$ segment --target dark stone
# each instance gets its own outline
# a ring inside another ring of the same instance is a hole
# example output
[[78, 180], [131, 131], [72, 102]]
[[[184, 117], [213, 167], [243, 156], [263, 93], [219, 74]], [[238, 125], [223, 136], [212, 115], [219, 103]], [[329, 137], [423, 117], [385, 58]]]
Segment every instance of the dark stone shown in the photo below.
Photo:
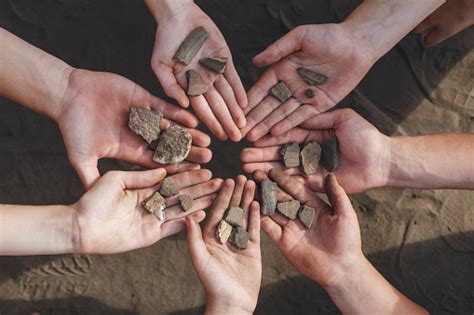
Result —
[[142, 137], [146, 141], [150, 143], [157, 139], [160, 134], [160, 125], [163, 114], [160, 110], [152, 110], [144, 108], [132, 107], [130, 109], [128, 126], [134, 133]]
[[199, 60], [200, 64], [211, 71], [219, 74], [223, 74], [225, 72], [226, 66], [228, 59], [224, 57], [217, 57], [215, 58], [204, 58]]
[[233, 230], [230, 237], [229, 242], [235, 246], [240, 250], [244, 250], [247, 248], [249, 239], [249, 235], [247, 231], [243, 228], [241, 227], [237, 227], [233, 229]]
[[307, 229], [310, 229], [313, 223], [315, 215], [315, 209], [311, 207], [304, 205], [302, 205], [298, 213], [298, 217], [303, 224], [304, 224]]
[[339, 145], [337, 138], [333, 138], [333, 139], [325, 141], [325, 142], [321, 144], [321, 163], [323, 167], [327, 170], [331, 172], [335, 170], [338, 166], [340, 161], [339, 148], [338, 149]]
[[319, 144], [315, 141], [311, 141], [305, 145], [301, 153], [301, 162], [303, 171], [306, 175], [310, 175], [315, 174], [319, 167], [319, 163], [321, 156], [321, 148]]
[[261, 203], [261, 210], [264, 215], [273, 215], [275, 212], [277, 204], [277, 185], [275, 182], [268, 180], [261, 182], [261, 189], [260, 193]]
[[204, 27], [200, 26], [194, 30], [187, 36], [178, 49], [173, 58], [174, 61], [182, 63], [186, 65], [189, 65], [198, 53], [207, 39], [209, 35]]
[[179, 189], [175, 182], [171, 177], [167, 177], [163, 182], [161, 187], [160, 190], [160, 194], [165, 197], [171, 197], [176, 195], [179, 193]]
[[297, 69], [297, 71], [300, 76], [304, 81], [310, 85], [321, 85], [327, 82], [328, 78], [324, 75], [311, 70], [303, 67]]
[[244, 212], [242, 208], [238, 207], [232, 206], [227, 211], [224, 217], [224, 220], [233, 226], [238, 227], [239, 227], [243, 226], [243, 216]]
[[282, 103], [286, 102], [287, 100], [291, 98], [293, 94], [286, 84], [282, 81], [281, 81], [273, 87], [270, 91], [270, 95], [274, 96], [276, 98]]
[[300, 202], [297, 200], [293, 200], [291, 201], [278, 203], [277, 206], [278, 211], [283, 215], [288, 218], [293, 220], [296, 219], [298, 212], [300, 208]]
[[300, 147], [298, 143], [289, 143], [291, 144], [287, 144], [283, 145], [280, 152], [283, 158], [283, 162], [284, 162], [286, 168], [290, 168], [299, 167], [300, 163]]
[[160, 164], [174, 164], [179, 163], [185, 160], [189, 154], [191, 149], [192, 141], [192, 136], [188, 131], [181, 127], [174, 125], [164, 131], [159, 139], [158, 143], [153, 159], [156, 162]]
[[185, 73], [187, 74], [188, 84], [187, 94], [190, 96], [198, 96], [202, 95], [207, 92], [207, 87], [199, 72], [198, 72], [194, 70], [189, 70]]
[[314, 89], [309, 88], [305, 90], [305, 96], [309, 98], [313, 98], [315, 95], [314, 91], [312, 90]]

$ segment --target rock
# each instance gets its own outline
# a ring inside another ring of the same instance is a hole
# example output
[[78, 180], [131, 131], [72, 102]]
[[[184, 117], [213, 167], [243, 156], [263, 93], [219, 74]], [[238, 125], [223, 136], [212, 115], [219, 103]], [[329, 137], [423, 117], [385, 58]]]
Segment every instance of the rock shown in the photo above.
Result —
[[154, 214], [158, 219], [160, 221], [164, 221], [165, 219], [165, 211], [162, 209], [155, 211]]
[[319, 144], [315, 141], [311, 141], [305, 145], [301, 153], [301, 162], [303, 171], [306, 175], [310, 175], [315, 174], [319, 167], [318, 165], [321, 157], [321, 148]]
[[161, 187], [160, 190], [160, 194], [165, 197], [171, 197], [176, 195], [179, 193], [179, 189], [175, 182], [171, 177], [167, 177], [163, 182]]
[[243, 228], [241, 227], [236, 227], [238, 228], [234, 228], [232, 232], [230, 237], [229, 242], [241, 250], [245, 250], [247, 248], [249, 239], [249, 235], [247, 231]]
[[194, 200], [192, 196], [186, 195], [181, 195], [178, 197], [179, 199], [182, 210], [186, 212], [187, 211], [192, 207]]
[[261, 210], [264, 215], [272, 215], [275, 213], [277, 202], [277, 185], [274, 181], [266, 180], [261, 183], [260, 199], [261, 201]]
[[186, 73], [188, 81], [188, 85], [187, 94], [190, 96], [198, 96], [202, 95], [207, 92], [207, 87], [199, 72], [198, 72], [194, 70], [188, 70]]
[[164, 220], [164, 210], [166, 207], [165, 200], [162, 195], [158, 192], [155, 192], [151, 197], [145, 200], [142, 204], [145, 209], [149, 212], [155, 214], [160, 220], [161, 216]]
[[283, 215], [288, 218], [293, 220], [296, 219], [298, 212], [300, 208], [300, 202], [297, 200], [293, 200], [291, 201], [278, 203], [277, 206], [278, 211]]
[[160, 125], [163, 114], [160, 110], [152, 110], [144, 108], [132, 107], [130, 109], [128, 126], [133, 132], [140, 136], [146, 141], [150, 143], [158, 138], [160, 134]]
[[244, 212], [242, 208], [234, 206], [231, 206], [227, 211], [224, 217], [224, 220], [233, 226], [238, 227], [244, 226], [243, 225], [243, 214]]
[[185, 160], [188, 156], [191, 149], [192, 141], [192, 136], [188, 131], [181, 127], [174, 125], [164, 131], [159, 139], [155, 153], [153, 159], [156, 162], [160, 164], [172, 164], [179, 163]]
[[291, 98], [293, 94], [286, 84], [282, 81], [281, 81], [273, 87], [270, 91], [270, 95], [274, 96], [275, 97], [282, 103], [286, 102], [289, 98]]
[[311, 70], [303, 67], [301, 67], [297, 69], [298, 73], [303, 80], [310, 85], [321, 85], [327, 82], [328, 78], [324, 75]]
[[187, 36], [178, 49], [173, 58], [174, 61], [182, 63], [186, 65], [189, 65], [198, 53], [207, 39], [209, 35], [204, 27], [200, 26], [194, 30]]
[[199, 61], [201, 65], [210, 70], [214, 72], [219, 74], [223, 74], [225, 72], [226, 66], [228, 59], [224, 57], [217, 57], [215, 58], [208, 58], [200, 59]]
[[233, 227], [228, 223], [224, 220], [221, 220], [217, 228], [216, 233], [216, 237], [221, 244], [225, 244], [228, 240], [231, 235], [232, 231], [233, 231]]
[[304, 224], [307, 229], [310, 229], [313, 223], [315, 215], [315, 209], [311, 207], [304, 205], [302, 205], [298, 213], [298, 217], [303, 224]]
[[298, 143], [289, 143], [291, 144], [287, 144], [283, 145], [280, 152], [283, 158], [283, 162], [284, 162], [286, 168], [290, 168], [299, 167], [300, 163], [300, 147]]
[[314, 91], [312, 90], [314, 89], [309, 88], [305, 90], [305, 96], [309, 98], [313, 98], [315, 95]]
[[321, 163], [323, 167], [327, 170], [331, 172], [335, 170], [338, 166], [340, 161], [338, 142], [337, 138], [333, 138], [333, 139], [325, 141], [325, 142], [321, 144]]

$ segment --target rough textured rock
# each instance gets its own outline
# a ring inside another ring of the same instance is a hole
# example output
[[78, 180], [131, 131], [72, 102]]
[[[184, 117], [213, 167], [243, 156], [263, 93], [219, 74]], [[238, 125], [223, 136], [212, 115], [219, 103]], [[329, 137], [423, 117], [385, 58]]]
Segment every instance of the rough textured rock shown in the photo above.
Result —
[[162, 164], [172, 164], [179, 163], [185, 160], [189, 154], [191, 149], [192, 141], [192, 137], [190, 133], [186, 130], [181, 127], [174, 125], [164, 131], [159, 139], [155, 153], [153, 159], [156, 162]]
[[171, 177], [167, 177], [163, 182], [161, 187], [160, 190], [160, 194], [165, 197], [171, 197], [176, 195], [179, 193], [179, 189], [175, 182]]
[[275, 213], [277, 202], [277, 185], [275, 182], [268, 180], [261, 182], [260, 196], [261, 206], [261, 210], [264, 215], [272, 215]]
[[181, 195], [177, 198], [179, 198], [180, 204], [183, 211], [188, 211], [192, 207], [194, 200], [194, 199], [192, 196], [188, 195]]
[[327, 170], [331, 172], [335, 170], [338, 167], [340, 159], [339, 152], [339, 144], [337, 138], [333, 138], [333, 139], [328, 140], [321, 144], [321, 165]]
[[301, 205], [299, 201], [297, 200], [293, 200], [291, 201], [278, 203], [277, 206], [278, 211], [283, 215], [288, 218], [293, 220], [296, 219], [299, 210]]
[[249, 239], [249, 235], [247, 231], [243, 228], [241, 227], [236, 227], [238, 228], [234, 228], [232, 232], [230, 237], [229, 242], [241, 250], [245, 250], [247, 248]]
[[198, 96], [202, 95], [207, 92], [207, 87], [199, 72], [198, 72], [194, 70], [189, 70], [186, 72], [188, 83], [187, 94], [190, 96]]
[[285, 167], [290, 168], [299, 167], [300, 163], [300, 147], [298, 143], [290, 143], [282, 146], [280, 153], [281, 153]]
[[309, 88], [305, 90], [305, 96], [309, 98], [313, 98], [315, 95], [314, 91], [312, 90], [314, 89]]
[[325, 75], [316, 72], [306, 68], [302, 67], [297, 69], [297, 71], [300, 76], [304, 81], [310, 85], [320, 85], [326, 83], [328, 79]]
[[298, 217], [302, 223], [306, 226], [307, 229], [310, 229], [313, 223], [315, 215], [315, 209], [311, 207], [304, 205], [302, 205], [298, 213]]
[[274, 96], [276, 98], [282, 103], [286, 102], [287, 100], [291, 98], [293, 94], [286, 84], [282, 81], [281, 81], [273, 87], [270, 91], [270, 95]]
[[189, 65], [198, 53], [207, 39], [209, 35], [204, 27], [200, 26], [191, 32], [185, 39], [181, 44], [174, 56], [173, 60], [184, 64]]
[[232, 233], [233, 229], [233, 227], [228, 223], [224, 220], [221, 220], [217, 228], [216, 233], [216, 237], [221, 244], [225, 244], [228, 240]]
[[234, 206], [231, 206], [227, 211], [224, 217], [224, 220], [233, 226], [238, 227], [244, 226], [243, 225], [243, 216], [244, 212], [242, 208]]
[[165, 200], [162, 195], [158, 192], [155, 192], [152, 196], [144, 201], [142, 205], [147, 211], [156, 215], [160, 220], [160, 221], [164, 220], [164, 210], [166, 207]]
[[303, 171], [306, 175], [310, 175], [316, 173], [319, 167], [319, 163], [321, 156], [321, 147], [317, 142], [313, 141], [306, 144], [301, 152], [301, 163]]
[[214, 72], [219, 74], [223, 74], [225, 72], [226, 66], [228, 59], [224, 57], [217, 57], [215, 58], [208, 58], [200, 59], [199, 61], [201, 65], [210, 70]]
[[135, 107], [131, 107], [129, 114], [129, 120], [128, 125], [131, 130], [138, 135], [140, 135], [143, 139], [149, 143], [151, 143], [159, 137], [160, 133], [160, 125], [163, 114], [161, 111]]

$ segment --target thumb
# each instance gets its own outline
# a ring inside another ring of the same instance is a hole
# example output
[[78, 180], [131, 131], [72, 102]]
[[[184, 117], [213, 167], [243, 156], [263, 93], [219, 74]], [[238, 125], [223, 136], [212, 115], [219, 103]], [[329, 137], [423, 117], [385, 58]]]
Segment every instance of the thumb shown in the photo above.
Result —
[[79, 177], [81, 182], [86, 190], [89, 190], [97, 181], [100, 177], [100, 172], [99, 172], [97, 163], [98, 163], [97, 159], [85, 162], [72, 160], [71, 163], [73, 167], [76, 171]]
[[198, 223], [195, 219], [194, 215], [189, 215], [191, 216], [186, 217], [186, 226], [188, 231], [187, 236], [187, 240], [190, 254], [194, 265], [196, 270], [201, 269], [202, 265], [200, 264], [206, 261], [209, 254], [205, 242], [204, 242], [201, 229]]
[[176, 100], [180, 106], [185, 108], [189, 106], [189, 100], [186, 94], [179, 84], [173, 72], [172, 68], [165, 66], [159, 66], [161, 65], [154, 66], [157, 63], [154, 63], [153, 66], [153, 70], [159, 81], [164, 91], [167, 96]]
[[336, 215], [346, 215], [350, 214], [354, 212], [352, 205], [349, 198], [343, 188], [339, 184], [334, 174], [331, 173], [325, 177], [325, 187], [326, 193]]
[[120, 172], [120, 176], [123, 183], [126, 189], [142, 189], [151, 187], [155, 185], [161, 181], [165, 178], [167, 171], [163, 168], [158, 168], [150, 170], [142, 171], [128, 171]]

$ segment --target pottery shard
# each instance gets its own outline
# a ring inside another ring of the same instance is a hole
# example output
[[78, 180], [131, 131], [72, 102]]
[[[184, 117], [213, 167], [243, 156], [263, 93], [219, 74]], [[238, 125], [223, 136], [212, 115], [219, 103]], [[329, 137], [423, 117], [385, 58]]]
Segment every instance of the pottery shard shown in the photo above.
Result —
[[310, 229], [313, 223], [315, 215], [315, 210], [314, 208], [303, 205], [300, 209], [298, 213], [298, 217], [303, 224], [304, 224], [307, 229]]
[[190, 96], [198, 96], [202, 95], [207, 92], [207, 87], [199, 72], [198, 72], [194, 70], [188, 70], [186, 73], [188, 82], [188, 86], [187, 93]]
[[171, 197], [176, 195], [179, 193], [179, 189], [175, 182], [172, 178], [169, 177], [164, 180], [160, 189], [160, 194], [165, 197]]
[[188, 211], [192, 207], [194, 200], [192, 196], [186, 195], [181, 195], [177, 198], [179, 198], [180, 204], [183, 211]]
[[313, 98], [315, 95], [314, 91], [312, 90], [314, 89], [309, 88], [305, 90], [305, 96], [309, 98]]
[[300, 163], [300, 147], [298, 143], [289, 143], [291, 144], [287, 144], [283, 145], [280, 152], [281, 154], [286, 168], [290, 168], [299, 167]]
[[338, 167], [340, 159], [339, 156], [338, 140], [334, 137], [333, 139], [325, 141], [325, 142], [321, 144], [321, 163], [323, 167], [327, 170], [331, 172], [335, 170]]
[[318, 166], [321, 156], [321, 147], [317, 142], [313, 141], [306, 144], [301, 152], [301, 160], [302, 168], [305, 174], [308, 175], [314, 174], [318, 170]]
[[174, 56], [173, 60], [184, 64], [189, 65], [198, 53], [207, 39], [209, 35], [205, 28], [201, 26], [192, 31], [185, 39], [180, 46]]
[[243, 208], [233, 206], [228, 209], [224, 218], [224, 220], [233, 226], [238, 227], [244, 226], [243, 225]]
[[245, 250], [247, 248], [249, 239], [249, 235], [247, 231], [243, 228], [241, 227], [236, 227], [238, 228], [234, 228], [232, 232], [230, 237], [229, 242], [241, 250]]
[[232, 233], [233, 229], [233, 227], [228, 223], [224, 220], [221, 220], [217, 228], [216, 233], [216, 237], [221, 244], [225, 244], [228, 240]]
[[261, 210], [264, 215], [272, 215], [275, 213], [277, 202], [277, 185], [276, 183], [269, 180], [266, 180], [261, 183], [260, 199], [262, 204], [261, 205]]
[[276, 98], [282, 103], [286, 102], [287, 100], [291, 98], [293, 94], [292, 93], [286, 84], [282, 81], [281, 81], [273, 87], [270, 91], [270, 95], [274, 96]]
[[163, 116], [162, 112], [158, 110], [153, 110], [142, 108], [135, 107], [131, 107], [129, 114], [129, 120], [128, 125], [131, 130], [138, 135], [140, 135], [143, 139], [149, 143], [151, 143], [159, 137], [160, 133], [160, 123]]
[[166, 206], [164, 197], [159, 192], [155, 192], [152, 196], [143, 202], [143, 207], [149, 212], [155, 214], [155, 216], [157, 216], [160, 221], [163, 221], [165, 217], [164, 210]]
[[300, 76], [304, 81], [310, 85], [321, 85], [325, 83], [328, 79], [325, 75], [318, 73], [306, 68], [301, 67], [297, 69], [297, 71]]
[[293, 200], [291, 201], [278, 203], [277, 206], [278, 211], [286, 217], [293, 220], [296, 219], [298, 212], [300, 208], [300, 202], [297, 200]]
[[219, 74], [223, 74], [225, 72], [226, 66], [228, 59], [224, 57], [217, 57], [215, 58], [208, 58], [200, 59], [199, 61], [201, 65], [210, 70], [214, 72]]
[[192, 137], [190, 133], [186, 130], [180, 127], [175, 125], [165, 130], [160, 137], [157, 146], [153, 159], [156, 162], [160, 164], [172, 164], [179, 163], [185, 160], [189, 154], [191, 149], [192, 141]]

